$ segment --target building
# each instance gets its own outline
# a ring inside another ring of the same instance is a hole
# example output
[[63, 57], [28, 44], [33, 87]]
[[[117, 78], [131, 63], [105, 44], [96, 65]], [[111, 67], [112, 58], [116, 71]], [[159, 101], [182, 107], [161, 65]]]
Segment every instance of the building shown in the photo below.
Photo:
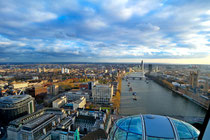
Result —
[[85, 91], [78, 91], [72, 92], [74, 91], [68, 91], [70, 92], [66, 92], [65, 95], [67, 98], [67, 100], [69, 100], [73, 101], [78, 100], [82, 97], [85, 97], [86, 101], [90, 101], [90, 93]]
[[95, 82], [91, 81], [89, 82], [88, 83], [88, 90], [92, 90], [93, 86], [99, 82], [97, 81], [93, 81]]
[[209, 87], [209, 85], [208, 78], [205, 82], [204, 90], [207, 94], [208, 93]]
[[195, 72], [193, 71], [191, 72], [190, 73], [190, 78], [189, 82], [190, 86], [194, 89], [198, 87], [198, 81], [199, 75], [199, 71]]
[[64, 74], [65, 72], [65, 68], [61, 68], [61, 73]]
[[139, 115], [126, 117], [118, 120], [114, 125], [111, 130], [109, 134], [108, 140], [122, 140], [120, 139], [129, 140], [138, 140], [136, 139], [149, 140], [157, 139], [172, 140], [187, 139], [191, 140], [198, 139], [199, 131], [191, 125], [185, 122], [165, 116], [155, 115], [149, 115], [145, 114], [147, 115]]
[[13, 89], [17, 89], [24, 88], [28, 87], [28, 83], [26, 82], [22, 82], [20, 83], [13, 83], [12, 85]]
[[60, 109], [54, 109], [46, 108], [48, 109], [43, 109], [39, 111], [33, 113], [17, 119], [9, 123], [9, 125], [7, 129], [8, 140], [29, 140], [50, 139], [50, 133], [53, 128], [56, 127], [57, 124], [59, 124], [61, 119], [65, 117], [65, 116]]
[[53, 109], [54, 108], [59, 108], [65, 104], [67, 103], [67, 99], [66, 96], [62, 96], [64, 97], [61, 97], [52, 102]]
[[34, 86], [34, 90], [35, 92], [34, 96], [36, 96], [40, 94], [46, 94], [47, 92], [47, 87], [43, 86], [44, 85], [40, 85], [38, 86]]
[[141, 69], [144, 74], [144, 63], [142, 59], [141, 64]]
[[22, 116], [33, 113], [35, 109], [34, 106], [34, 98], [32, 96], [28, 95], [14, 95], [16, 96], [11, 96], [1, 97], [0, 100], [0, 115], [3, 120], [5, 120], [5, 122], [8, 122]]
[[71, 71], [67, 68], [62, 68], [61, 71], [62, 74], [66, 74], [65, 73], [69, 74], [70, 72]]
[[49, 94], [56, 95], [59, 93], [59, 86], [57, 85], [50, 85], [47, 89], [47, 93]]
[[38, 76], [34, 76], [33, 75], [32, 80], [38, 80], [40, 78]]
[[69, 74], [69, 69], [65, 68], [65, 73]]
[[118, 82], [112, 82], [113, 88], [113, 94], [115, 95], [118, 89]]
[[149, 75], [152, 71], [152, 64], [149, 64], [148, 68], [149, 66], [148, 70], [149, 68]]
[[75, 129], [79, 128], [79, 132], [82, 134], [86, 134], [90, 132], [98, 130], [99, 128], [104, 129], [109, 129], [109, 126], [105, 128], [106, 122], [109, 122], [110, 117], [106, 117], [108, 116], [108, 111], [102, 110], [90, 110], [78, 109], [78, 111], [77, 115], [75, 119], [75, 122], [73, 126], [73, 130], [77, 130]]
[[74, 140], [74, 132], [66, 130], [67, 131], [63, 130], [55, 130], [51, 132], [51, 139], [54, 140]]
[[80, 91], [81, 90], [85, 90], [89, 89], [89, 87], [88, 83], [81, 83], [79, 86]]
[[30, 88], [27, 88], [26, 91], [26, 93], [31, 95], [32, 97], [36, 97], [38, 95], [42, 94], [46, 94], [47, 92], [47, 87], [42, 85], [36, 85]]
[[43, 72], [47, 72], [46, 68], [44, 66], [43, 71]]
[[86, 98], [85, 97], [81, 97], [81, 98], [75, 101], [66, 103], [65, 106], [65, 107], [69, 107], [74, 110], [78, 109], [79, 108], [84, 108], [86, 104]]
[[103, 104], [109, 104], [111, 102], [113, 94], [113, 86], [111, 85], [95, 85], [94, 87], [93, 85], [92, 94], [93, 101], [94, 103]]
[[37, 68], [37, 72], [40, 73], [42, 72], [42, 69], [41, 68]]
[[73, 125], [75, 122], [76, 115], [74, 114], [73, 114], [69, 116], [61, 120], [61, 121], [53, 131], [51, 131], [51, 140], [75, 140], [75, 138], [79, 139], [79, 138], [83, 136], [84, 135], [80, 135], [78, 129], [74, 130], [73, 129]]

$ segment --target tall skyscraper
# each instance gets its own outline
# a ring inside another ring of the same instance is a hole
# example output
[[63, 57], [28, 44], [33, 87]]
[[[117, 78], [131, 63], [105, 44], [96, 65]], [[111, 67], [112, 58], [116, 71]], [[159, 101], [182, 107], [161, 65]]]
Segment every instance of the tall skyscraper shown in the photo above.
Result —
[[149, 64], [149, 73], [153, 72], [152, 71], [152, 64]]
[[65, 73], [65, 68], [62, 68], [61, 71], [62, 74]]
[[144, 63], [142, 59], [141, 64], [141, 70], [144, 71]]
[[144, 63], [142, 59], [141, 64], [141, 66], [142, 76], [144, 76]]

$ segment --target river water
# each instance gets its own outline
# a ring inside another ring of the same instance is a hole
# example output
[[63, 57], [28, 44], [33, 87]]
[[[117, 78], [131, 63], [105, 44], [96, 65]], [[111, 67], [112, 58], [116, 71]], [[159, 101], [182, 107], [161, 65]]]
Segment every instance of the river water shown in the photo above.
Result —
[[[120, 109], [120, 115], [124, 115], [145, 114], [157, 114], [161, 115], [178, 116], [186, 116], [201, 117], [205, 117], [206, 111], [205, 109], [185, 98], [159, 85], [150, 79], [148, 83], [146, 83], [144, 79], [142, 80], [137, 79], [135, 80], [131, 79], [127, 81], [126, 80], [122, 80], [121, 98]], [[133, 100], [132, 92], [129, 92], [128, 82], [130, 82], [130, 86], [132, 87], [134, 93], [135, 91], [137, 100]], [[138, 76], [138, 73], [133, 74], [137, 74]]]

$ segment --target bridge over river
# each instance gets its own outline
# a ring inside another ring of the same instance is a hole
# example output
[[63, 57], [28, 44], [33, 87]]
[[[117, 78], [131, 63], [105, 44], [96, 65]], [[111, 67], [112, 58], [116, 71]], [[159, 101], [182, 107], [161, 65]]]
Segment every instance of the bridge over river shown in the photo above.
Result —
[[[166, 115], [192, 123], [201, 123], [206, 114], [206, 110], [201, 107], [200, 106], [181, 96], [159, 85], [153, 81], [151, 80], [145, 80], [145, 77], [142, 76], [142, 73], [132, 73], [131, 75], [127, 75], [128, 79], [128, 81], [127, 82], [125, 77], [123, 81], [122, 79], [121, 99], [120, 108], [120, 115], [125, 116], [129, 115], [146, 114], [153, 114]], [[130, 87], [132, 87], [134, 93], [135, 91], [137, 100], [133, 100], [132, 92], [129, 91], [128, 82], [130, 83]], [[141, 80], [137, 79], [141, 77], [142, 78]], [[132, 77], [139, 77], [134, 79]]]

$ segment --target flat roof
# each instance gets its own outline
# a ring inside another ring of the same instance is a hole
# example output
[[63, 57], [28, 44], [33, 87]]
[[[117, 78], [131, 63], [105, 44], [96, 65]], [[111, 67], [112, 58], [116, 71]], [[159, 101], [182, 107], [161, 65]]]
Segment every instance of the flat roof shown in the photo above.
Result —
[[53, 114], [43, 114], [43, 115], [36, 118], [31, 121], [30, 121], [22, 126], [32, 129], [40, 125], [44, 122], [48, 120], [54, 116], [56, 115]]
[[27, 99], [28, 98], [32, 97], [31, 96], [26, 94], [27, 95], [15, 95], [3, 97], [0, 98], [0, 103], [7, 104], [5, 103], [10, 104], [17, 103]]

